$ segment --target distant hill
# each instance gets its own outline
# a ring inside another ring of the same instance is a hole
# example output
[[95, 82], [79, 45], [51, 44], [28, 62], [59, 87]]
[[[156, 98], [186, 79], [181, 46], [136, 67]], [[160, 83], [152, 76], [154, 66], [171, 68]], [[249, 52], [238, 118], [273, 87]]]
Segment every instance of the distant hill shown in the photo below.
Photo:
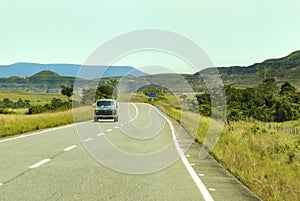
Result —
[[60, 84], [70, 85], [74, 84], [74, 82], [76, 78], [74, 77], [61, 76], [58, 74], [54, 72], [46, 70], [47, 71], [42, 71], [29, 77], [26, 77], [12, 76], [8, 78], [0, 78], [0, 89], [3, 90], [8, 90], [29, 91], [41, 92], [52, 93], [58, 93], [60, 89]]
[[[106, 79], [114, 78], [118, 79], [125, 78], [123, 82], [120, 90], [126, 91], [127, 90], [138, 89], [138, 87], [150, 84], [155, 85], [161, 85], [174, 93], [179, 93], [183, 92], [190, 93], [190, 86], [185, 85], [183, 78], [189, 82], [196, 92], [202, 92], [205, 86], [200, 75], [209, 77], [212, 83], [217, 83], [214, 79], [212, 68], [205, 69], [193, 75], [162, 74], [148, 75], [129, 66], [111, 66], [107, 68], [99, 66], [86, 67], [85, 74], [81, 73], [81, 78], [77, 78], [81, 65], [65, 64], [41, 64], [19, 63], [12, 65], [4, 66], [0, 66], [0, 90], [12, 90], [31, 91], [53, 93], [58, 93], [61, 84], [69, 85], [73, 85], [76, 79], [84, 87], [99, 85], [97, 78], [103, 73], [100, 84], [104, 83]], [[255, 86], [260, 83], [266, 78], [275, 78], [278, 84], [283, 84], [283, 82], [288, 81], [300, 90], [300, 51], [296, 51], [286, 57], [273, 59], [269, 59], [260, 63], [256, 63], [247, 67], [242, 66], [222, 67], [217, 67], [224, 84], [230, 84], [236, 87], [242, 88]]]
[[[295, 51], [289, 55], [282, 58], [270, 59], [264, 61], [260, 63], [256, 63], [247, 67], [242, 66], [222, 67], [217, 67], [222, 79], [225, 84], [230, 84], [237, 87], [243, 87], [252, 86], [258, 84], [266, 78], [275, 78], [278, 84], [288, 81], [298, 88], [300, 88], [300, 51]], [[199, 75], [199, 74], [208, 76], [212, 74], [212, 68], [208, 68], [199, 72], [192, 76], [195, 80]]]
[[[130, 66], [84, 66], [76, 64], [49, 64], [27, 63], [16, 63], [9, 65], [0, 65], [0, 77], [7, 78], [12, 76], [27, 77], [31, 76], [41, 71], [47, 70], [58, 73], [59, 75], [77, 77], [78, 73], [81, 71], [79, 75], [81, 78], [90, 79], [98, 78], [103, 77], [103, 78], [123, 76], [129, 74], [137, 77], [147, 75], [147, 74], [134, 68]], [[82, 66], [84, 69], [82, 72]]]

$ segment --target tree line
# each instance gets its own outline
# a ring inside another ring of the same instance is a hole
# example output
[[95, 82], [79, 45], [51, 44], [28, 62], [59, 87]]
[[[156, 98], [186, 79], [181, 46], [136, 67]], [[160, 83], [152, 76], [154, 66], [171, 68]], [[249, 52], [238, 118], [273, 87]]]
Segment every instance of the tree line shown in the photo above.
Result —
[[101, 98], [108, 99], [112, 98], [116, 99], [117, 97], [116, 93], [114, 93], [114, 89], [115, 89], [118, 83], [119, 82], [115, 79], [111, 79], [104, 85], [98, 86], [96, 89], [92, 88], [82, 89], [81, 95], [82, 99], [81, 100], [81, 104], [85, 105], [88, 104], [93, 104], [98, 99], [103, 99]]
[[[232, 121], [246, 120], [253, 119], [266, 122], [283, 122], [300, 118], [300, 93], [288, 82], [286, 82], [280, 86], [277, 85], [275, 79], [269, 78], [254, 87], [240, 88], [236, 88], [231, 85], [225, 85], [224, 89], [226, 94], [226, 100], [227, 120]], [[53, 98], [50, 103], [43, 105], [39, 105], [31, 106], [29, 100], [24, 100], [12, 101], [7, 98], [0, 101], [0, 113], [8, 112], [7, 108], [28, 108], [28, 114], [33, 114], [51, 111], [58, 111], [70, 109], [72, 105], [73, 86], [61, 85], [61, 94], [67, 96], [68, 101], [63, 101], [57, 98]], [[97, 99], [106, 98], [117, 98], [114, 90], [118, 83], [116, 79], [109, 80], [105, 85], [99, 86], [95, 89], [90, 88], [81, 90], [81, 100], [75, 104], [79, 106], [82, 105], [93, 104]], [[207, 116], [211, 116], [211, 96], [218, 97], [220, 94], [210, 91], [210, 93], [206, 92], [205, 93], [196, 95], [197, 102], [189, 102], [189, 109], [195, 111], [200, 111], [200, 114]], [[214, 98], [220, 100], [225, 97], [220, 96], [220, 98]], [[154, 90], [155, 92], [163, 97], [163, 95]], [[212, 108], [217, 110], [219, 108]], [[148, 89], [146, 92], [150, 92]]]
[[[263, 82], [252, 88], [250, 87], [242, 89], [234, 87], [230, 85], [226, 85], [225, 88], [227, 108], [227, 118], [229, 121], [233, 121], [253, 119], [266, 122], [282, 122], [286, 121], [295, 120], [300, 117], [300, 94], [295, 87], [288, 82], [286, 82], [280, 86], [276, 85], [276, 81], [273, 77], [265, 80]], [[198, 101], [200, 113], [207, 116], [211, 115], [210, 94], [204, 93], [196, 96]]]
[[0, 100], [0, 114], [11, 114], [12, 112], [12, 111], [8, 109], [10, 109], [27, 108], [31, 106], [30, 104], [30, 100], [24, 100], [21, 98], [20, 97], [17, 101], [13, 101], [8, 98], [4, 98], [1, 102]]

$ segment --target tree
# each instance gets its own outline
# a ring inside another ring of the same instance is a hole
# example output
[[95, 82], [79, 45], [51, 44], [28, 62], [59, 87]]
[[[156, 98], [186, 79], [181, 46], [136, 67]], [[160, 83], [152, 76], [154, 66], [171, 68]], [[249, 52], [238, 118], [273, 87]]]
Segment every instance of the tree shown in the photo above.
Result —
[[68, 98], [69, 103], [72, 101], [70, 99], [73, 94], [73, 85], [70, 86], [60, 85], [61, 89], [61, 94], [67, 96]]
[[280, 96], [286, 98], [284, 99], [288, 99], [289, 102], [294, 103], [299, 103], [300, 101], [300, 95], [298, 92], [297, 94], [296, 88], [289, 83], [290, 82], [285, 82], [282, 86], [281, 85]]
[[107, 82], [107, 86], [113, 89], [118, 85], [118, 81], [115, 79], [111, 79]]
[[16, 107], [18, 108], [22, 108], [26, 107], [26, 104], [20, 97], [16, 103]]
[[110, 94], [109, 95], [115, 99], [117, 98], [117, 95], [118, 94], [114, 93], [114, 91], [118, 84], [118, 80], [114, 79], [110, 79], [106, 85], [110, 90]]
[[8, 98], [4, 98], [2, 102], [3, 102], [4, 107], [9, 108], [14, 108], [15, 106], [13, 102], [14, 101], [12, 101]]
[[286, 121], [293, 120], [297, 117], [297, 113], [294, 110], [290, 103], [286, 101], [283, 99], [279, 100], [278, 100], [275, 105], [275, 121], [278, 122], [282, 122]]
[[96, 98], [95, 96], [96, 90], [92, 88], [87, 88], [89, 89], [82, 89], [82, 98], [81, 102], [84, 104], [90, 104], [94, 103]]
[[296, 88], [289, 83], [290, 82], [286, 82], [281, 86], [280, 95], [286, 95], [295, 94], [296, 92]]

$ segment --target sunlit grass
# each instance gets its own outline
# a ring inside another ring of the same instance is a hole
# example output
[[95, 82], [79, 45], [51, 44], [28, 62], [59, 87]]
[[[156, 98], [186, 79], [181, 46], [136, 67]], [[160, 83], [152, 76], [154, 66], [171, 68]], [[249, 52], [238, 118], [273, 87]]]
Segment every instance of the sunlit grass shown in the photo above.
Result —
[[230, 126], [226, 126], [220, 139], [213, 152], [217, 159], [245, 184], [265, 200], [299, 200], [300, 190], [299, 192], [300, 180], [300, 143], [299, 134], [295, 135], [288, 133], [277, 132], [271, 131], [254, 123], [240, 122], [233, 122]]
[[[274, 126], [281, 129], [267, 129], [274, 125], [252, 123], [248, 122], [232, 122], [225, 126], [218, 142], [212, 151], [212, 153], [217, 160], [234, 175], [254, 192], [264, 200], [287, 200], [296, 201], [300, 200], [300, 134], [296, 133], [290, 132], [291, 128], [299, 127], [299, 121], [286, 122]], [[164, 101], [156, 101], [155, 103], [160, 107], [170, 116], [179, 121], [181, 121], [190, 134], [194, 136], [196, 141], [203, 143], [209, 128], [212, 119], [208, 117], [204, 117], [192, 112], [185, 112], [180, 109], [176, 109], [176, 104], [173, 99]]]
[[89, 106], [85, 106], [87, 107], [75, 108], [73, 111], [71, 110], [61, 112], [49, 113], [45, 113], [32, 115], [12, 114], [8, 115], [6, 114], [0, 115], [0, 137], [9, 136], [46, 128], [53, 127], [61, 125], [73, 123], [75, 121], [77, 122], [92, 119], [93, 117], [93, 108]]
[[1, 91], [0, 94], [0, 100], [1, 102], [4, 98], [8, 98], [11, 100], [15, 102], [16, 101], [20, 98], [24, 101], [25, 100], [30, 100], [32, 105], [36, 105], [38, 104], [42, 105], [50, 102], [52, 98], [58, 98], [64, 100], [62, 101], [67, 101], [67, 97], [60, 94], [54, 94], [36, 93], [23, 92], [15, 91], [11, 92], [5, 91]]
[[[219, 140], [212, 153], [217, 160], [234, 175], [264, 200], [287, 200], [296, 201], [300, 200], [300, 133], [289, 132], [295, 128], [300, 128], [300, 120], [281, 123], [260, 124], [247, 122], [231, 122], [225, 126]], [[92, 119], [94, 108], [88, 106], [62, 112], [47, 113], [32, 115], [24, 115], [25, 109], [12, 110], [17, 114], [4, 115], [0, 115], [0, 137], [13, 135], [55, 126]], [[149, 102], [158, 106], [167, 114], [177, 121], [182, 123], [192, 136], [200, 143], [204, 142], [211, 123], [212, 119], [186, 110], [180, 105], [180, 101], [174, 96], [166, 96], [165, 99]], [[24, 93], [12, 94], [5, 94], [1, 92], [0, 99], [9, 98], [15, 101], [19, 98], [25, 99], [29, 99], [35, 104], [50, 102], [54, 95], [37, 94], [33, 95]], [[148, 98], [142, 94], [134, 95], [129, 98], [125, 96], [117, 98], [121, 101], [144, 102], [148, 102]], [[57, 94], [57, 98], [63, 99], [63, 96]]]

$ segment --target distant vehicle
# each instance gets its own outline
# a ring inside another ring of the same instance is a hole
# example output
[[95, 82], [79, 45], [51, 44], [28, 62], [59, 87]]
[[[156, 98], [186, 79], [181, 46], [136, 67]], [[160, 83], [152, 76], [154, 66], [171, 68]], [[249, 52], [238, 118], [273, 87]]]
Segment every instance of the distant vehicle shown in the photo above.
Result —
[[116, 101], [117, 100], [109, 99], [101, 99], [96, 101], [96, 106], [94, 114], [94, 122], [98, 122], [99, 119], [113, 119], [115, 123], [116, 122], [118, 121], [118, 105]]

